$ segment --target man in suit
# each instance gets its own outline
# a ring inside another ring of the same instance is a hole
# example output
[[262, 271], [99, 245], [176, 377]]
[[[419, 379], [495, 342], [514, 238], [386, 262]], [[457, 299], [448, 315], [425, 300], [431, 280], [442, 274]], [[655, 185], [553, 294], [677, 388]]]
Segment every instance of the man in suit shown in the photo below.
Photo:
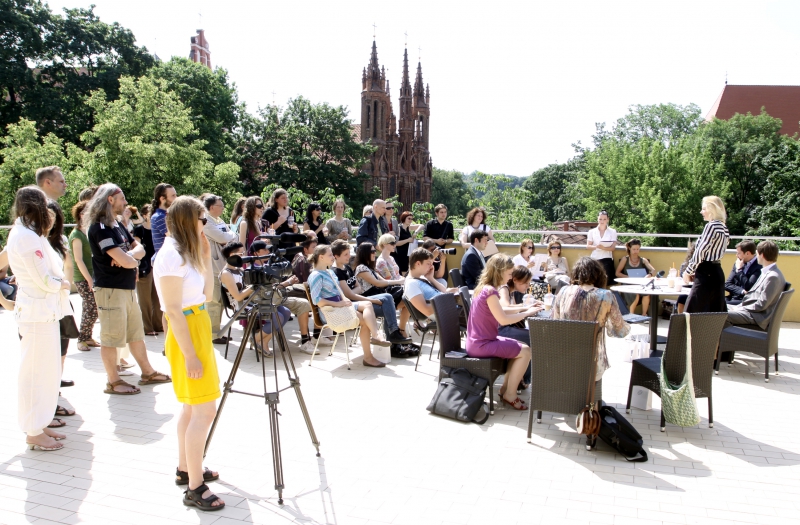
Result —
[[737, 259], [725, 283], [725, 289], [729, 294], [726, 298], [727, 305], [737, 305], [741, 303], [745, 293], [753, 287], [761, 274], [762, 266], [758, 263], [756, 255], [756, 246], [754, 242], [750, 241], [743, 241], [736, 245]]
[[471, 290], [475, 289], [481, 273], [485, 267], [485, 259], [482, 252], [486, 247], [489, 239], [488, 233], [482, 230], [475, 230], [469, 235], [470, 246], [466, 251], [461, 263], [461, 274], [464, 284]]
[[385, 201], [378, 199], [373, 202], [373, 215], [362, 218], [358, 228], [356, 240], [358, 245], [364, 242], [368, 242], [377, 247], [377, 242], [378, 238], [389, 230], [385, 217], [386, 205]]
[[757, 325], [762, 329], [766, 329], [773, 314], [779, 297], [784, 290], [786, 282], [782, 272], [777, 268], [778, 248], [773, 241], [761, 241], [756, 248], [758, 261], [762, 266], [761, 275], [750, 291], [746, 292], [741, 304], [728, 307], [728, 318], [725, 326], [736, 325]]

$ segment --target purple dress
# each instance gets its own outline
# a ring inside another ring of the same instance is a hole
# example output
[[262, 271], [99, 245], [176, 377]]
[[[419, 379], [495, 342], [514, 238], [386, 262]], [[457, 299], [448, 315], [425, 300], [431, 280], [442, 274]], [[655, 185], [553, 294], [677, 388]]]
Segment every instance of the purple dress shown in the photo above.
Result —
[[467, 326], [466, 349], [468, 355], [476, 358], [497, 357], [510, 359], [517, 357], [523, 345], [517, 340], [498, 335], [498, 323], [488, 305], [488, 298], [493, 295], [500, 297], [496, 288], [486, 285], [473, 299]]

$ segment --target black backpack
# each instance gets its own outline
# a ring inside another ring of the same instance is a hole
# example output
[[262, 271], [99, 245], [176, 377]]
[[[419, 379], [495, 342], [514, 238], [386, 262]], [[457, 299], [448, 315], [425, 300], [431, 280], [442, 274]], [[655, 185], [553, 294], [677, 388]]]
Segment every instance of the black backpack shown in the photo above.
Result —
[[464, 368], [449, 369], [443, 366], [442, 371], [450, 377], [444, 377], [440, 382], [436, 392], [427, 409], [431, 413], [465, 422], [473, 421], [478, 424], [484, 424], [490, 415], [483, 405], [489, 380], [474, 375]]
[[648, 458], [647, 454], [643, 447], [643, 441], [642, 437], [638, 432], [617, 410], [608, 405], [604, 405], [598, 409], [601, 417], [601, 425], [599, 436], [604, 442], [621, 454], [630, 462], [646, 462]]

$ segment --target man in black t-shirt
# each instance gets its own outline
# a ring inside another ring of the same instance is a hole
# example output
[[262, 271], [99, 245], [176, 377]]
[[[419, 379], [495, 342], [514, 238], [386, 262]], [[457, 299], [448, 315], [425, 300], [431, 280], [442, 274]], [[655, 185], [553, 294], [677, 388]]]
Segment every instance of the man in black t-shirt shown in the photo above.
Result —
[[92, 252], [92, 262], [94, 273], [94, 290], [101, 327], [101, 355], [108, 378], [105, 392], [109, 394], [129, 395], [141, 393], [138, 388], [120, 379], [117, 367], [117, 348], [128, 345], [141, 370], [140, 385], [170, 382], [170, 377], [154, 370], [147, 357], [141, 313], [135, 289], [139, 262], [145, 255], [144, 247], [133, 239], [129, 232], [114, 219], [122, 214], [127, 202], [121, 189], [113, 184], [107, 183], [100, 186], [84, 212], [85, 221], [89, 226], [87, 234]]
[[423, 236], [423, 240], [431, 239], [440, 247], [444, 247], [447, 243], [452, 243], [454, 239], [453, 224], [446, 220], [448, 213], [447, 207], [443, 204], [438, 204], [434, 209], [435, 219], [433, 219], [426, 224]]

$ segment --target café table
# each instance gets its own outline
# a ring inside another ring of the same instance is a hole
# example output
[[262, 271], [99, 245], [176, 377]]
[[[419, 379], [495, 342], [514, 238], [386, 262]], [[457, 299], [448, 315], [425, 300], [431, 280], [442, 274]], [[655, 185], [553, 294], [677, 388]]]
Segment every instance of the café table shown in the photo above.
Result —
[[611, 290], [621, 293], [654, 296], [650, 303], [650, 334], [649, 334], [651, 354], [657, 349], [657, 331], [659, 296], [673, 296], [688, 295], [691, 287], [683, 286], [680, 290], [676, 290], [672, 287], [668, 287], [667, 279], [641, 278], [617, 278], [616, 281], [626, 283], [620, 285], [612, 286]]

